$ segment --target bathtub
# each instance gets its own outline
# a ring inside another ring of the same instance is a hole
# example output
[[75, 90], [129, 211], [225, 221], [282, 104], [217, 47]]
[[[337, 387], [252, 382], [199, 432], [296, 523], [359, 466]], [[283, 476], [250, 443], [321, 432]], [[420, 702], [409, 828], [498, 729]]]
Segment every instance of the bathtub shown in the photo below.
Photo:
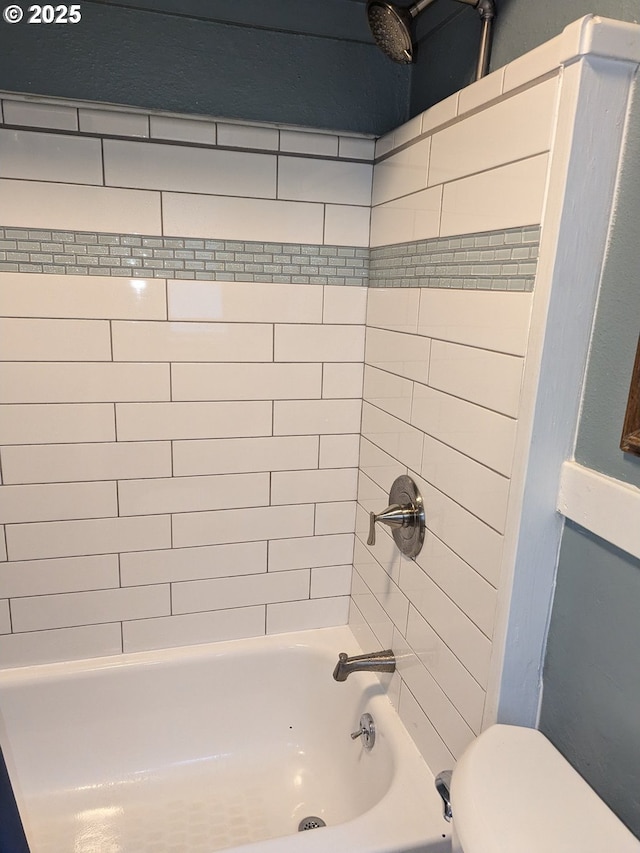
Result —
[[[76, 662], [28, 667], [0, 672], [0, 738], [32, 853], [213, 853], [226, 848], [242, 853], [449, 853], [449, 825], [444, 820], [433, 778], [374, 675], [356, 672], [341, 684], [331, 679], [338, 652], [361, 653], [349, 629], [342, 627]], [[364, 711], [373, 716], [378, 734], [371, 752], [350, 737]], [[327, 826], [298, 832], [301, 820], [318, 816]]]

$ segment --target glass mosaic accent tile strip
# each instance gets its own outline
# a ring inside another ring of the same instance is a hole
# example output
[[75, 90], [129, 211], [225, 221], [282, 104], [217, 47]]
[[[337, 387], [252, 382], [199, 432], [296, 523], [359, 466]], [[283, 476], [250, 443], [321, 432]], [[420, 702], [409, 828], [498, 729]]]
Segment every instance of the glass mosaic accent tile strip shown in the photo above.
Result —
[[461, 289], [532, 291], [535, 279], [540, 236], [540, 226], [530, 226], [519, 228], [418, 241], [370, 249], [370, 287], [423, 287]]
[[271, 243], [63, 231], [50, 231], [5, 227], [0, 229], [0, 271], [13, 272], [46, 273], [197, 280], [252, 281], [280, 283], [366, 286], [368, 282], [369, 262], [369, 249], [360, 247]]
[[531, 291], [535, 281], [540, 234], [539, 225], [519, 228], [418, 241], [369, 249], [360, 247], [272, 243], [64, 231], [33, 230], [24, 228], [0, 227], [0, 271], [194, 280], [253, 281], [280, 283], [389, 287], [421, 287], [488, 290]]

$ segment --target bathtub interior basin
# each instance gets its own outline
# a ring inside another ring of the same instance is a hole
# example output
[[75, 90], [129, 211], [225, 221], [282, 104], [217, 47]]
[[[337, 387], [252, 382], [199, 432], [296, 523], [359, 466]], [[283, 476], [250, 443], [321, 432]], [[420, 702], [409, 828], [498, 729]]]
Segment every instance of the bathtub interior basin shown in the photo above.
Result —
[[[339, 685], [331, 677], [338, 651], [360, 652], [347, 627], [95, 660], [12, 669], [0, 674], [0, 738], [32, 853], [207, 853], [230, 848], [277, 850], [388, 851], [449, 850], [448, 825], [443, 821], [431, 774], [407, 734], [374, 675], [358, 673]], [[364, 711], [373, 714], [377, 729], [376, 744], [370, 752], [350, 736]], [[298, 832], [299, 824], [312, 816], [327, 824], [324, 828]]]

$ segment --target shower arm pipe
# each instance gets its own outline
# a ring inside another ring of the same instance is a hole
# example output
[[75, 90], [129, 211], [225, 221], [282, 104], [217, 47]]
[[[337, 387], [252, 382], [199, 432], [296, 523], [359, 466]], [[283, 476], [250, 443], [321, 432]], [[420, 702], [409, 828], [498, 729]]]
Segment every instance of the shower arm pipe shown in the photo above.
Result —
[[[495, 4], [494, 0], [480, 0], [475, 6], [481, 16], [482, 28], [480, 46], [476, 74], [476, 80], [480, 79], [488, 74], [491, 52], [494, 20], [496, 15]], [[467, 0], [459, 0], [459, 2], [467, 2]]]
[[[492, 43], [493, 23], [496, 15], [495, 0], [457, 0], [457, 2], [472, 6], [479, 12], [482, 22], [482, 29], [480, 47], [476, 71], [476, 80], [482, 79], [488, 73]], [[438, 0], [418, 0], [405, 10], [414, 18], [426, 8]]]

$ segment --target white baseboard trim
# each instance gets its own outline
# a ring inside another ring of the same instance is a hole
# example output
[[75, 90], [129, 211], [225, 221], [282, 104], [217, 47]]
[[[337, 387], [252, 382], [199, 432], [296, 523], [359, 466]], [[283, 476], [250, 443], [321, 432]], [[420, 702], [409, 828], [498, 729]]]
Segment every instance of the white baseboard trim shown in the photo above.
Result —
[[636, 487], [580, 465], [572, 460], [563, 463], [557, 506], [558, 511], [566, 517], [605, 540], [635, 557], [640, 559], [640, 489]]

